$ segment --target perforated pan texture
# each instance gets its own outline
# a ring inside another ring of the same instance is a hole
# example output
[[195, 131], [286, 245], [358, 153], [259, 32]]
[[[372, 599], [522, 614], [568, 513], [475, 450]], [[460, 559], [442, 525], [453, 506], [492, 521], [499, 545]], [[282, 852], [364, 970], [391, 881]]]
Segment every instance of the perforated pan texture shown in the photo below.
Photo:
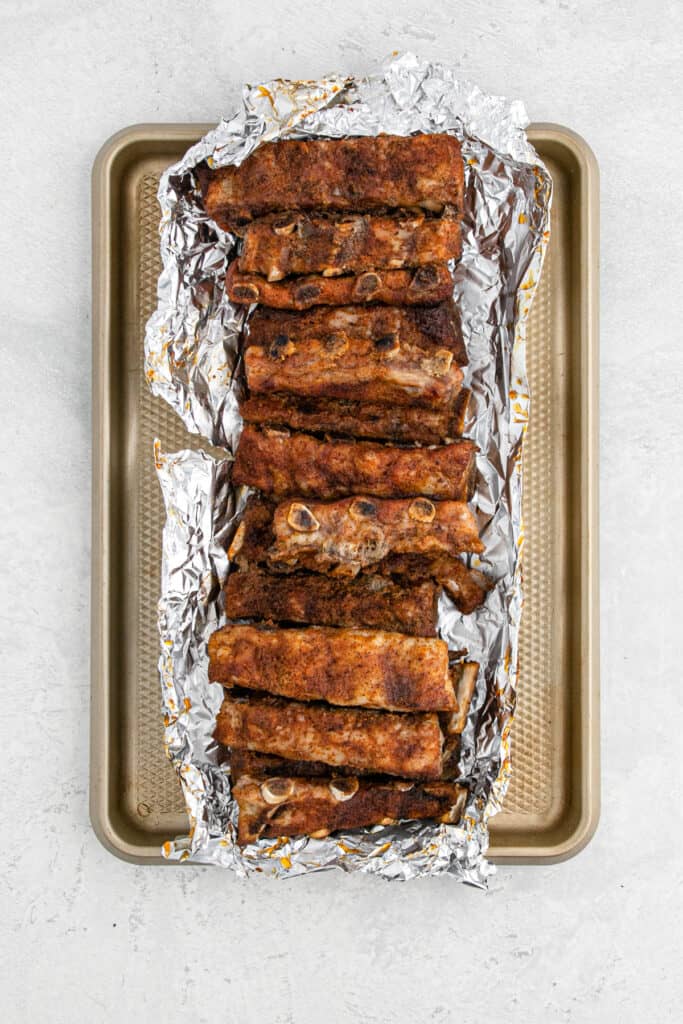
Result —
[[[595, 280], [598, 242], [594, 235], [596, 172], [588, 147], [565, 130], [540, 125], [532, 137], [552, 173], [555, 187], [550, 248], [528, 328], [527, 360], [532, 394], [531, 421], [525, 447], [525, 608], [521, 635], [518, 709], [513, 734], [513, 776], [503, 812], [491, 821], [492, 857], [511, 860], [546, 860], [568, 856], [588, 840], [597, 820], [597, 682], [596, 561], [592, 548], [597, 539], [593, 421], [597, 385], [594, 378]], [[160, 172], [203, 132], [203, 126], [143, 126], [120, 133], [102, 150], [94, 171], [94, 335], [93, 648], [93, 695], [91, 813], [96, 831], [113, 852], [139, 861], [156, 861], [162, 841], [187, 829], [179, 783], [164, 753], [157, 664], [156, 604], [158, 599], [163, 506], [152, 459], [152, 439], [160, 437], [165, 450], [208, 447], [200, 438], [189, 434], [168, 404], [150, 395], [142, 373], [144, 324], [155, 306], [159, 260], [157, 187]]]

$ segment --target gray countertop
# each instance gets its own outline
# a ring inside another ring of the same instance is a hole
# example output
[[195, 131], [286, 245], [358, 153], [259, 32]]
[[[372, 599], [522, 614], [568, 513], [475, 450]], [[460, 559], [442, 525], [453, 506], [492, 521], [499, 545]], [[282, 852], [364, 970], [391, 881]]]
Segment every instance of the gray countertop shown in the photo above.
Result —
[[[681, 1020], [681, 687], [680, 672], [683, 342], [677, 308], [683, 270], [681, 231], [683, 8], [663, 0], [642, 4], [561, 0], [448, 4], [422, 0], [166, 3], [36, 1], [0, 7], [0, 148], [5, 174], [0, 199], [4, 272], [0, 275], [3, 528], [0, 532], [4, 781], [0, 999], [6, 1021], [106, 1021], [365, 1022], [515, 1022]], [[578, 857], [558, 866], [500, 868], [487, 894], [439, 878], [402, 885], [331, 873], [283, 884], [256, 878], [242, 883], [217, 870], [134, 867], [114, 859], [97, 843], [88, 821], [90, 377], [90, 167], [101, 142], [124, 125], [144, 121], [213, 121], [234, 108], [242, 82], [276, 76], [313, 77], [332, 69], [362, 72], [394, 48], [448, 60], [487, 90], [525, 99], [532, 120], [563, 122], [585, 136], [597, 155], [602, 175], [601, 510], [603, 809], [597, 836]]]

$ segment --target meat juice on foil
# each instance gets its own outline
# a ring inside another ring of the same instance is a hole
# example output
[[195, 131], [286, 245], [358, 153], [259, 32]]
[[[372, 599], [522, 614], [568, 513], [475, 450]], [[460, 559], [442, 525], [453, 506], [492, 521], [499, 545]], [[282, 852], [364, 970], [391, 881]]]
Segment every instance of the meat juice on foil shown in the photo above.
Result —
[[[398, 879], [445, 873], [482, 887], [493, 869], [486, 859], [489, 817], [500, 810], [510, 777], [510, 732], [515, 706], [518, 637], [522, 604], [521, 577], [521, 451], [530, 407], [525, 365], [525, 327], [549, 237], [551, 178], [524, 134], [528, 120], [522, 103], [487, 95], [446, 66], [405, 54], [389, 60], [378, 73], [358, 79], [333, 75], [316, 82], [274, 81], [244, 88], [241, 110], [212, 131], [163, 174], [160, 184], [162, 272], [158, 284], [158, 308], [148, 322], [145, 339], [146, 375], [153, 393], [166, 399], [190, 430], [227, 451], [223, 460], [193, 450], [164, 454], [157, 443], [154, 456], [167, 511], [163, 537], [162, 592], [159, 604], [160, 664], [167, 750], [180, 776], [190, 821], [190, 834], [163, 844], [166, 858], [229, 866], [242, 876], [255, 871], [288, 876], [335, 866]], [[208, 683], [207, 637], [225, 621], [221, 590], [229, 568], [226, 550], [247, 496], [244, 489], [231, 486], [230, 468], [242, 425], [237, 404], [243, 390], [238, 344], [245, 313], [229, 303], [224, 290], [225, 269], [236, 250], [236, 238], [216, 227], [202, 210], [193, 168], [205, 159], [215, 166], [241, 163], [258, 144], [280, 138], [324, 138], [447, 131], [461, 140], [466, 171], [462, 258], [454, 267], [454, 297], [460, 309], [469, 359], [465, 383], [472, 391], [465, 433], [479, 445], [477, 486], [473, 501], [486, 554], [469, 558], [497, 581], [483, 606], [467, 617], [459, 613], [445, 594], [439, 601], [439, 629], [450, 647], [481, 663], [476, 691], [462, 740], [459, 771], [470, 792], [466, 813], [458, 825], [413, 822], [367, 828], [319, 839], [305, 837], [260, 841], [240, 849], [236, 842], [236, 803], [231, 797], [228, 767], [211, 736], [223, 689]]]

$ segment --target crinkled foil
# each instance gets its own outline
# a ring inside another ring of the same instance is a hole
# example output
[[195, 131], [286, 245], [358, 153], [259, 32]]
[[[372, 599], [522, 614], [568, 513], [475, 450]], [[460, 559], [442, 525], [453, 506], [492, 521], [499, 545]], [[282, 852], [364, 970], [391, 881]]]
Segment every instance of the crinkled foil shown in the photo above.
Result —
[[[243, 875], [255, 871], [288, 876], [335, 866], [399, 879], [445, 873], [482, 887], [492, 869], [486, 860], [489, 817], [500, 809], [510, 777], [509, 738], [515, 703], [518, 636], [521, 611], [521, 447], [528, 419], [529, 401], [525, 367], [525, 326], [549, 235], [551, 179], [525, 136], [526, 116], [523, 104], [489, 96], [472, 84], [458, 80], [451, 68], [406, 54], [388, 62], [379, 73], [363, 79], [329, 78], [319, 82], [273, 82], [244, 88], [242, 111], [219, 125], [164, 174], [160, 184], [162, 269], [157, 308], [146, 331], [146, 373], [152, 390], [171, 404], [190, 430], [229, 450], [221, 461], [200, 452], [162, 453], [157, 444], [156, 463], [167, 509], [159, 615], [162, 649], [160, 664], [168, 750], [181, 778], [191, 824], [190, 835], [164, 844], [166, 857], [227, 865]], [[461, 310], [469, 360], [466, 382], [473, 392], [466, 433], [479, 444], [477, 491], [473, 502], [487, 551], [472, 561], [497, 581], [485, 604], [472, 615], [462, 616], [445, 595], [440, 600], [439, 629], [453, 650], [464, 650], [482, 665], [462, 744], [460, 778], [471, 787], [466, 814], [458, 826], [419, 822], [368, 828], [323, 839], [263, 840], [240, 850], [235, 841], [236, 805], [231, 798], [227, 764], [221, 763], [211, 735], [223, 690], [207, 683], [207, 639], [224, 620], [220, 589], [229, 567], [225, 550], [246, 496], [230, 485], [231, 456], [242, 426], [236, 402], [240, 392], [239, 335], [244, 313], [228, 303], [222, 281], [236, 241], [209, 221], [198, 204], [193, 167], [207, 157], [217, 165], [241, 162], [259, 142], [280, 137], [333, 137], [449, 131], [463, 141], [466, 193], [463, 256], [455, 267], [454, 296]]]

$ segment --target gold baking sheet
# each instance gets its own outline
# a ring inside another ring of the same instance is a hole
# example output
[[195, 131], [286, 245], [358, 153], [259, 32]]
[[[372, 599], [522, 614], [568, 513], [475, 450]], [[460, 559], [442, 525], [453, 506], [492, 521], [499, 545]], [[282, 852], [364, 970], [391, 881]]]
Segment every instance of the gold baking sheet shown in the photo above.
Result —
[[[525, 604], [520, 643], [520, 683], [512, 743], [513, 775], [503, 812], [491, 821], [491, 858], [499, 862], [557, 861], [578, 852], [593, 834], [599, 814], [597, 423], [598, 178], [594, 157], [582, 139], [559, 125], [536, 125], [529, 134], [555, 181], [551, 242], [528, 328], [527, 359], [532, 397], [531, 419], [525, 449], [524, 508], [526, 542], [524, 550]], [[164, 752], [157, 663], [159, 650], [156, 618], [164, 512], [152, 456], [152, 439], [159, 436], [166, 451], [211, 446], [186, 430], [168, 404], [150, 394], [142, 373], [144, 324], [156, 304], [156, 284], [160, 268], [156, 191], [160, 173], [208, 129], [208, 125], [141, 125], [119, 132], [100, 151], [93, 172], [93, 495], [91, 817], [97, 835], [113, 853], [140, 863], [164, 862], [158, 852], [163, 841], [188, 830], [179, 784]]]

